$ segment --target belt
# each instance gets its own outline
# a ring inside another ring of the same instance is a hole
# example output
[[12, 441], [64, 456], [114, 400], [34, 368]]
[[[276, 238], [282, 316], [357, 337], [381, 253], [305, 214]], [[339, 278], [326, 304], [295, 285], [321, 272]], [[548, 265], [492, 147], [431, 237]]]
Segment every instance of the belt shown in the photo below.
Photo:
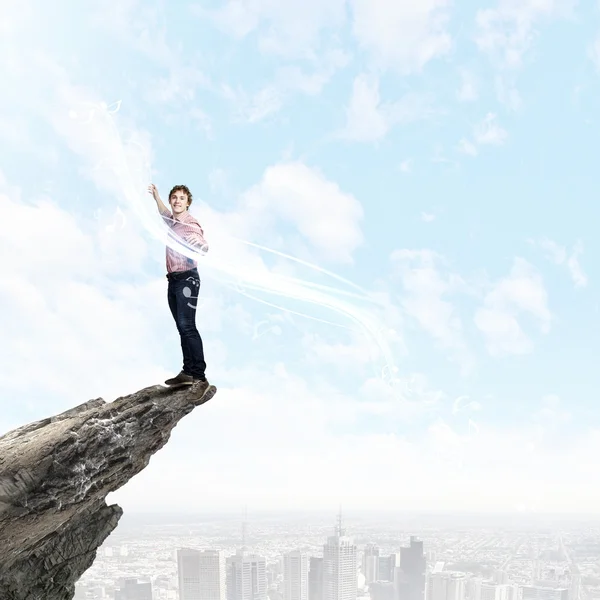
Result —
[[198, 276], [198, 272], [197, 267], [189, 270], [183, 271], [178, 271], [167, 273], [166, 276], [168, 280], [177, 280], [184, 279], [190, 276]]

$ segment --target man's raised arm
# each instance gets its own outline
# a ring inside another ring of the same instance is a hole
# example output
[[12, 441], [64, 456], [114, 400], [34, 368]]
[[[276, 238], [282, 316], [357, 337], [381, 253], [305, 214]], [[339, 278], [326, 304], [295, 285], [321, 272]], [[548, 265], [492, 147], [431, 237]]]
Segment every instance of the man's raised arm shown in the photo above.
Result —
[[172, 216], [170, 211], [162, 201], [159, 194], [158, 190], [154, 184], [149, 184], [148, 191], [153, 197], [156, 202], [159, 213], [164, 217], [165, 216], [171, 217]]

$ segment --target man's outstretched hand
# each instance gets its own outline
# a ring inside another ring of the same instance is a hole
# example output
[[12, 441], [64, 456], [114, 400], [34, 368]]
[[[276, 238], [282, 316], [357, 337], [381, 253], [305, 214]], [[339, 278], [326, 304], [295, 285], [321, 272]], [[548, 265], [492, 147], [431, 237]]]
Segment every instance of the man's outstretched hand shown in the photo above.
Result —
[[160, 199], [159, 193], [155, 185], [151, 183], [148, 187], [148, 191], [153, 197], [156, 201], [159, 201]]
[[153, 197], [156, 202], [159, 213], [163, 214], [168, 212], [168, 208], [165, 206], [160, 197], [158, 190], [155, 185], [151, 183], [148, 187], [148, 191]]

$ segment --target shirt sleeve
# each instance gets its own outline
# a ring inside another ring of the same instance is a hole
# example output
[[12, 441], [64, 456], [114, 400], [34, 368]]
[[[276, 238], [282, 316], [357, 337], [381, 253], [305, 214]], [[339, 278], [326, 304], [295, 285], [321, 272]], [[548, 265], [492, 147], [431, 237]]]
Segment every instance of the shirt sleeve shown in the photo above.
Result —
[[185, 227], [181, 233], [181, 237], [183, 237], [186, 242], [204, 250], [205, 252], [208, 251], [208, 244], [204, 236], [203, 230], [199, 223], [194, 219], [185, 224]]
[[173, 223], [173, 217], [172, 212], [165, 208], [165, 210], [159, 210], [160, 215], [162, 216], [165, 223], [170, 227]]

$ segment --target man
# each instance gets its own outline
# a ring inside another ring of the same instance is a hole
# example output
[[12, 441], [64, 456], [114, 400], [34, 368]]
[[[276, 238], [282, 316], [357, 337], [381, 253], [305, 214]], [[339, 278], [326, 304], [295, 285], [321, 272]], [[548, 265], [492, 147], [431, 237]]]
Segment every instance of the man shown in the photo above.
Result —
[[[167, 245], [166, 252], [166, 262], [168, 285], [168, 303], [180, 336], [183, 359], [183, 369], [176, 377], [166, 380], [164, 384], [173, 386], [199, 384], [206, 390], [209, 386], [205, 376], [206, 366], [202, 340], [196, 326], [196, 312], [200, 286], [200, 280], [196, 261], [176, 252]], [[170, 228], [170, 237], [179, 238], [205, 252], [209, 249], [202, 228], [198, 222], [188, 211], [194, 197], [186, 185], [176, 185], [169, 193], [170, 210], [164, 205], [154, 184], [150, 184], [148, 190], [156, 202], [159, 213]]]

